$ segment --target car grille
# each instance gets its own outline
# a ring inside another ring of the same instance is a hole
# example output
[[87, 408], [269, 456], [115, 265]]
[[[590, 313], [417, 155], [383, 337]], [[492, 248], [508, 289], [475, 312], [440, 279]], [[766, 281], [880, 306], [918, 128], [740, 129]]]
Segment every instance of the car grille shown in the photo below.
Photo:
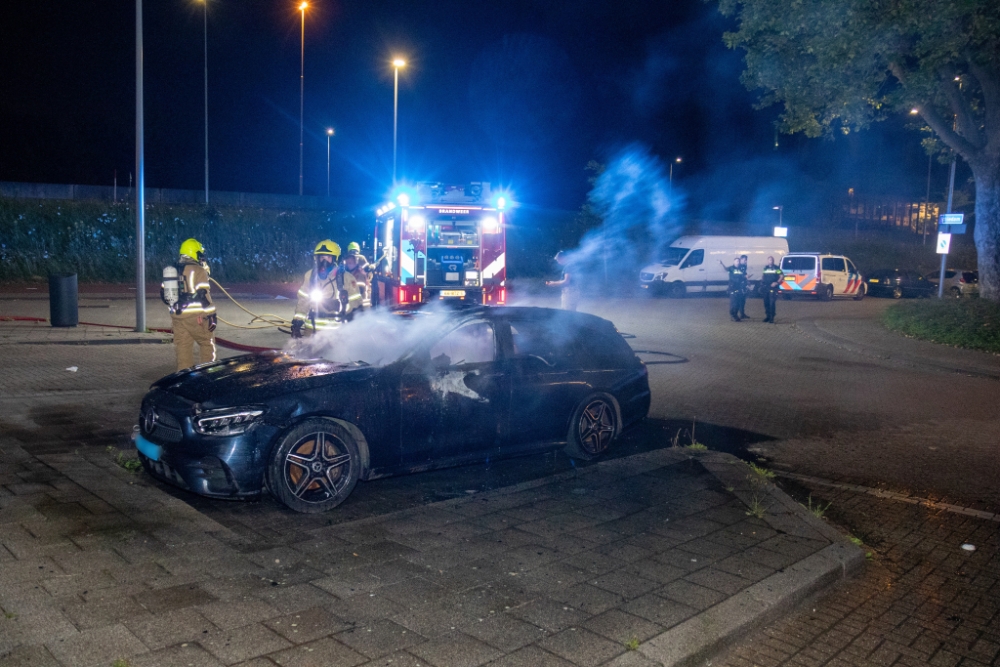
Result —
[[640, 279], [644, 281], [649, 281], [653, 280], [655, 274], [651, 273], [643, 272], [641, 273], [640, 274]]
[[[179, 442], [183, 439], [183, 435], [180, 423], [174, 416], [169, 413], [150, 406], [145, 406], [140, 413], [140, 426], [142, 434], [152, 439], [167, 442]], [[149, 419], [152, 412], [153, 418]], [[148, 427], [152, 424], [152, 428]]]

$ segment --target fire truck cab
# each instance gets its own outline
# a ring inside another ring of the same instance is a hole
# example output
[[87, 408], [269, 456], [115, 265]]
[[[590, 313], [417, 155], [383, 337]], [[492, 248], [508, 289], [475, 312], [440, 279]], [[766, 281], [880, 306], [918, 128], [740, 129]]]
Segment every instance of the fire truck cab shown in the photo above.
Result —
[[506, 302], [505, 227], [509, 200], [502, 194], [492, 192], [488, 182], [476, 182], [461, 186], [451, 186], [440, 184], [422, 184], [400, 191], [393, 200], [377, 210], [374, 236], [375, 244], [376, 270], [385, 287], [383, 298], [387, 303], [410, 304], [443, 299], [457, 299], [485, 305], [502, 305]]

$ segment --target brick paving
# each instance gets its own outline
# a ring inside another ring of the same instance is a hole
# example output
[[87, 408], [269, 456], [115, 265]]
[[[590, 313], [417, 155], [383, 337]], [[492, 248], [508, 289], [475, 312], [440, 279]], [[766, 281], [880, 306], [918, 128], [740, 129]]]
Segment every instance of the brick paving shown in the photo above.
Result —
[[[815, 502], [830, 503], [829, 518], [862, 539], [872, 558], [859, 576], [816, 599], [711, 663], [719, 667], [901, 666], [977, 667], [1000, 664], [1000, 531], [992, 521], [831, 487], [802, 485], [797, 494], [810, 494]], [[975, 552], [963, 551], [962, 544], [974, 544]]]

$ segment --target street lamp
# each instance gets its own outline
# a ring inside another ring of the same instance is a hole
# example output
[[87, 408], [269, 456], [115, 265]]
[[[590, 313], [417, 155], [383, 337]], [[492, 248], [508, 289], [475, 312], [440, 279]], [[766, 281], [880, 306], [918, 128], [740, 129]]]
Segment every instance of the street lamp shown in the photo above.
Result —
[[301, 14], [301, 47], [300, 70], [300, 162], [299, 185], [299, 195], [303, 196], [303, 149], [304, 127], [304, 18], [308, 3], [304, 1], [298, 7]]
[[328, 141], [327, 142], [327, 182], [326, 195], [328, 199], [330, 195], [330, 145], [331, 137], [335, 135], [335, 130], [332, 128], [328, 128], [326, 132]]
[[204, 133], [205, 173], [205, 203], [208, 204], [209, 200], [209, 167], [208, 144], [208, 81], [207, 46], [207, 0], [202, 0], [204, 13], [203, 18], [204, 52], [204, 117], [205, 129]]
[[773, 206], [773, 210], [778, 210], [779, 212], [779, 227], [783, 227], [782, 219], [783, 217], [783, 205]]
[[396, 181], [397, 167], [397, 138], [398, 116], [398, 81], [399, 69], [406, 66], [406, 61], [400, 58], [395, 58], [392, 62], [394, 69], [394, 105], [393, 128], [393, 157], [392, 180], [394, 185]]
[[676, 157], [674, 161], [670, 164], [669, 175], [669, 188], [672, 193], [672, 177], [674, 166], [675, 164], [679, 164], [683, 161], [681, 157]]

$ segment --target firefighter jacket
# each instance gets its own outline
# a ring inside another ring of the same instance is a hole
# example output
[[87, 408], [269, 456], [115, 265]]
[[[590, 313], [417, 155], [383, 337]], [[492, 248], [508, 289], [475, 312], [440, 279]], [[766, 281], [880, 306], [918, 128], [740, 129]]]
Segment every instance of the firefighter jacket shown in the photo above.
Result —
[[[340, 264], [338, 276], [338, 289], [348, 292], [348, 302], [352, 309], [358, 308], [363, 302], [367, 302], [370, 295], [370, 267], [365, 256], [357, 255], [354, 270], [348, 268], [345, 261]], [[354, 279], [354, 285], [352, 288], [348, 275]]]
[[747, 283], [747, 274], [745, 269], [741, 265], [737, 264], [726, 268], [729, 273], [729, 284], [728, 288], [730, 293], [736, 293], [744, 290]]
[[338, 268], [334, 266], [326, 278], [314, 277], [312, 268], [305, 273], [303, 284], [298, 292], [298, 299], [293, 319], [305, 321], [315, 320], [317, 327], [330, 324], [333, 317], [340, 314], [341, 306], [337, 285]]
[[189, 318], [212, 315], [216, 314], [216, 308], [210, 296], [210, 289], [209, 274], [207, 268], [193, 259], [182, 257], [179, 266], [180, 298], [170, 311], [174, 317]]
[[[777, 291], [780, 287], [783, 277], [783, 271], [777, 266], [766, 266], [763, 270], [761, 281], [761, 292], [773, 291]], [[772, 283], [776, 283], [778, 284], [772, 288]]]

